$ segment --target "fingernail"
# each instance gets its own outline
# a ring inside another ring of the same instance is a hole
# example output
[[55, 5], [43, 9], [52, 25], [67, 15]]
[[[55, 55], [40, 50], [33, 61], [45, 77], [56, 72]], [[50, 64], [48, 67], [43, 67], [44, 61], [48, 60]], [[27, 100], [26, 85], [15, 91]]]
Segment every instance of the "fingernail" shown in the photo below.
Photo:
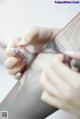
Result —
[[18, 72], [14, 77], [19, 80], [20, 79], [22, 75], [21, 72]]

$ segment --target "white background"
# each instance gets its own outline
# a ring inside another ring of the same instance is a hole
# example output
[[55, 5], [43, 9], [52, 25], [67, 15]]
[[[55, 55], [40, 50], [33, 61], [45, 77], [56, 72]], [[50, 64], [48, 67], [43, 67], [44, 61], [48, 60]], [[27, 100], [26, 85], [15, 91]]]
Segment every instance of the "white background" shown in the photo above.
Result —
[[75, 14], [79, 12], [80, 10], [80, 4], [78, 5], [72, 4], [74, 5], [60, 5], [54, 4], [54, 0], [0, 0], [0, 40], [4, 40], [7, 44], [7, 41], [11, 41], [14, 37], [22, 35], [25, 33], [26, 33], [28, 25], [29, 26], [36, 26], [36, 25], [40, 26], [57, 27], [62, 27], [71, 19], [75, 16]]

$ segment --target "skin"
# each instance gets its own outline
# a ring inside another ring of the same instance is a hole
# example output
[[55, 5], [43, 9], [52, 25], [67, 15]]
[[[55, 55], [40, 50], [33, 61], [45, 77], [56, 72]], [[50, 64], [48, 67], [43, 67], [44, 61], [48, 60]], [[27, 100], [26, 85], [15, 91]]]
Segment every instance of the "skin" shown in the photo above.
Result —
[[[73, 113], [79, 115], [80, 111], [80, 96], [79, 92], [80, 88], [80, 75], [79, 73], [75, 71], [70, 69], [67, 65], [63, 64], [63, 62], [64, 56], [60, 54], [61, 55], [58, 55], [54, 58], [52, 63], [51, 64], [47, 69], [47, 70], [42, 73], [41, 79], [41, 83], [43, 87], [44, 90], [42, 96], [42, 100], [47, 103], [51, 105], [51, 106], [55, 106], [57, 107]], [[47, 41], [49, 41], [52, 37], [54, 35], [60, 30], [56, 29], [52, 29], [36, 27], [34, 28], [29, 28], [26, 35], [25, 36], [23, 40], [19, 40], [18, 38], [13, 40], [8, 46], [5, 52], [7, 56], [7, 58], [5, 62], [5, 66], [7, 69], [10, 75], [13, 75], [15, 78], [16, 73], [21, 71], [24, 67], [24, 65], [19, 57], [16, 57], [14, 52], [14, 48], [21, 47], [24, 51], [25, 46], [27, 49], [29, 46], [33, 46], [34, 52], [34, 53], [39, 52], [39, 51]], [[79, 60], [80, 58], [80, 52], [76, 53], [71, 51], [72, 52], [66, 52], [66, 54], [74, 58]]]
[[[22, 72], [20, 71], [24, 68], [24, 64], [23, 64], [21, 59], [20, 58], [15, 56], [14, 49], [15, 48], [19, 47], [23, 49], [23, 53], [24, 52], [24, 48], [28, 48], [32, 46], [34, 50], [35, 51], [31, 51], [35, 53], [36, 53], [40, 51], [40, 50], [52, 37], [54, 35], [59, 31], [59, 29], [55, 29], [49, 28], [51, 29], [47, 28], [35, 27], [30, 27], [32, 28], [28, 28], [27, 31], [27, 32], [23, 39], [21, 40], [17, 38], [15, 39], [11, 42], [9, 44], [5, 52], [7, 56], [6, 60], [4, 64], [8, 71], [11, 76], [12, 74], [15, 78], [15, 76], [17, 73], [18, 72]], [[21, 78], [20, 76], [19, 78]], [[24, 54], [25, 56], [25, 53]]]
[[[37, 71], [37, 69], [35, 73], [34, 69], [29, 72], [28, 70], [28, 72], [29, 74], [27, 74], [27, 70], [24, 74], [22, 78], [20, 77], [22, 81], [21, 86], [22, 84], [21, 88], [16, 89], [16, 95], [15, 92], [13, 96], [12, 94], [9, 102], [13, 102], [11, 103], [6, 104], [8, 105], [3, 105], [3, 109], [2, 107], [1, 110], [8, 110], [10, 119], [18, 119], [16, 118], [23, 119], [43, 119], [49, 115], [53, 112], [57, 110], [54, 106], [54, 108], [47, 104], [41, 101], [40, 97], [42, 92], [42, 88], [40, 84], [40, 75], [36, 75]], [[35, 28], [29, 28], [27, 32], [27, 33], [22, 40], [18, 39], [13, 40], [8, 46], [5, 52], [7, 56], [5, 63], [5, 67], [6, 67], [10, 75], [14, 76], [16, 79], [16, 73], [21, 71], [23, 69], [24, 65], [21, 59], [22, 58], [17, 57], [14, 52], [14, 48], [20, 47], [20, 51], [21, 49], [23, 53], [24, 51], [24, 55], [26, 55], [24, 49], [25, 48], [33, 47], [34, 53], [39, 52], [39, 51], [47, 41], [51, 39], [51, 38], [59, 31], [55, 29], [43, 28], [37, 27]], [[19, 72], [18, 75], [19, 76], [20, 76]], [[31, 73], [33, 75], [29, 75]], [[33, 52], [32, 50], [31, 52]], [[25, 75], [26, 73], [27, 75]], [[39, 71], [38, 72], [39, 74]]]
[[[80, 116], [80, 91], [79, 93], [80, 89], [80, 73], [79, 73], [74, 70], [70, 69], [67, 65], [63, 63], [64, 56], [61, 54], [57, 55], [56, 55], [51, 64], [47, 69], [48, 70], [43, 71], [41, 78], [41, 83], [43, 87], [43, 91], [44, 90], [41, 98], [43, 101], [51, 105], [51, 106], [55, 106], [59, 108], [77, 115]], [[77, 53], [70, 51], [72, 52], [67, 52], [68, 55], [74, 58], [79, 60], [80, 58], [79, 52]]]

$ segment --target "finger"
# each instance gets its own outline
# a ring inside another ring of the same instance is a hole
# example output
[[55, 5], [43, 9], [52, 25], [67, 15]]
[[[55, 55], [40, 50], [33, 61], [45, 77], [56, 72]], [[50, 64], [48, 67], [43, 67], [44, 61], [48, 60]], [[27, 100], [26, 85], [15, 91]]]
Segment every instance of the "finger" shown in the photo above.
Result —
[[[55, 88], [59, 91], [63, 98], [68, 98], [70, 94], [70, 92], [74, 91], [73, 90], [69, 85], [66, 81], [65, 83], [65, 80], [64, 80], [59, 77], [58, 78], [58, 74], [57, 76], [51, 68], [47, 69], [49, 70], [46, 70], [46, 74], [50, 83], [55, 87], [57, 87]], [[66, 92], [66, 93], [65, 94], [65, 92]]]
[[19, 38], [15, 38], [14, 40], [9, 43], [7, 48], [13, 48], [17, 47], [19, 42], [20, 42], [21, 39]]
[[28, 28], [27, 30], [27, 34], [21, 41], [18, 45], [21, 47], [24, 47], [30, 44], [34, 43], [34, 41], [36, 38], [38, 34], [38, 30], [37, 32], [38, 29]]
[[[59, 99], [65, 103], [66, 105], [69, 104], [74, 107], [79, 108], [80, 108], [80, 102], [78, 100], [79, 97], [78, 97], [77, 96], [76, 94], [78, 94], [78, 96], [80, 95], [77, 93], [79, 92], [74, 92], [74, 89], [70, 87], [72, 86], [68, 85], [70, 84], [66, 84], [62, 81], [59, 80], [61, 79], [57, 77], [56, 74], [49, 69], [48, 73], [47, 71], [45, 75], [48, 77], [49, 83], [46, 79], [46, 82], [45, 80], [43, 86], [45, 91], [47, 92], [52, 96], [57, 97], [55, 98]], [[53, 84], [53, 88], [54, 86], [57, 91], [58, 92], [60, 93], [58, 94], [55, 93], [55, 95], [53, 95], [55, 91], [52, 89], [49, 88], [52, 87], [48, 84], [51, 83], [52, 86]], [[48, 85], [48, 86], [45, 87], [45, 84], [47, 81]], [[49, 72], [50, 70], [50, 74]]]
[[16, 55], [14, 51], [14, 48], [8, 48], [5, 50], [5, 54], [9, 57], [12, 57]]
[[52, 106], [54, 106], [61, 109], [66, 111], [70, 113], [71, 111], [71, 113], [79, 115], [79, 111], [80, 112], [78, 108], [72, 105], [68, 104], [66, 104], [62, 101], [55, 98], [50, 95], [49, 94], [49, 93], [45, 92], [47, 91], [44, 91], [41, 98], [42, 100], [43, 101], [47, 103]]
[[66, 105], [63, 101], [59, 100], [56, 98], [50, 95], [49, 94], [49, 93], [45, 92], [47, 91], [44, 91], [41, 98], [42, 100], [43, 101], [47, 103], [52, 106], [54, 106], [58, 108], [62, 109], [66, 111], [70, 111], [74, 110], [72, 106], [68, 105], [69, 104]]
[[63, 62], [64, 60], [64, 55], [62, 54], [57, 54], [57, 56], [56, 54], [53, 60], [53, 61], [58, 62], [56, 61], [60, 62]]
[[[18, 53], [22, 52], [20, 53], [23, 54], [25, 57], [26, 51], [24, 48], [7, 48], [6, 52], [5, 52], [8, 57], [20, 57]], [[22, 58], [22, 57], [21, 56], [21, 58]]]
[[68, 51], [64, 53], [71, 57], [75, 59], [80, 60], [80, 51], [74, 52], [76, 51]]
[[69, 68], [69, 67], [62, 63], [58, 57], [57, 55], [57, 57], [53, 59], [53, 61], [52, 66], [51, 66], [55, 73], [62, 79], [68, 83], [70, 83], [68, 84], [72, 87], [76, 86], [76, 88], [79, 84], [80, 83], [79, 78], [76, 80], [77, 75], [79, 75], [79, 74]]
[[55, 36], [55, 34], [60, 30], [56, 29], [58, 30], [55, 29], [55, 30], [47, 28], [33, 27], [34, 28], [29, 28], [29, 29], [26, 36], [25, 37], [19, 44], [19, 47], [26, 47], [27, 50], [32, 53], [39, 53], [42, 49], [45, 44], [53, 37]]
[[23, 40], [19, 43], [19, 47], [26, 47], [27, 50], [32, 53], [37, 53], [40, 51], [38, 50], [42, 50], [41, 49], [44, 44], [45, 42], [46, 44], [46, 39], [43, 37], [47, 35], [42, 36], [41, 32], [43, 31], [39, 29], [41, 28], [31, 28], [33, 29], [29, 29], [26, 36], [25, 36], [24, 40]]
[[31, 44], [33, 44], [38, 43], [36, 44], [43, 42], [43, 44], [45, 40], [45, 42], [48, 41], [50, 39], [53, 33], [52, 32], [52, 28], [51, 30], [47, 28], [34, 27], [32, 28], [28, 28], [27, 33], [27, 34], [24, 39], [25, 40], [23, 40], [18, 44], [21, 46], [25, 46]]
[[60, 90], [57, 90], [53, 84], [49, 82], [47, 75], [45, 75], [44, 71], [41, 78], [41, 83], [44, 89], [45, 90], [50, 94], [56, 97], [61, 98], [62, 98], [62, 96], [59, 91]]
[[16, 75], [16, 73], [21, 72], [22, 74], [22, 69], [25, 67], [21, 64], [16, 65], [18, 66], [13, 67], [13, 68], [8, 70], [8, 73], [11, 75]]
[[[9, 56], [14, 56], [15, 55], [14, 52], [14, 48], [16, 48], [17, 47], [19, 42], [20, 42], [20, 39], [18, 38], [14, 40], [9, 43], [5, 51], [5, 54]], [[9, 55], [9, 53], [10, 53], [10, 54]], [[11, 53], [12, 53], [12, 54], [11, 55]]]
[[14, 57], [11, 57], [7, 58], [7, 59], [4, 64], [6, 68], [10, 69], [17, 65], [17, 64], [21, 62], [22, 61], [18, 58]]

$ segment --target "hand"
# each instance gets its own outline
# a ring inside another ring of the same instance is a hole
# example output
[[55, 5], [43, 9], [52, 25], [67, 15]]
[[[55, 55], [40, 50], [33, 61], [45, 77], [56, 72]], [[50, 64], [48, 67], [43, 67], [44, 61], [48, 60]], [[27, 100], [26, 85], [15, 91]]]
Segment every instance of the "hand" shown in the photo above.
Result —
[[[42, 73], [41, 82], [42, 85], [44, 90], [42, 96], [42, 100], [47, 103], [51, 105], [69, 112], [71, 112], [75, 114], [80, 116], [80, 73], [76, 72], [77, 71], [72, 70], [65, 64], [63, 64], [64, 56], [60, 54], [61, 55], [56, 55], [55, 59], [54, 57], [52, 64], [51, 62], [51, 66], [48, 67], [47, 70]], [[80, 55], [78, 55], [79, 53], [78, 54], [74, 53], [74, 54], [70, 52], [70, 53], [68, 52], [67, 54], [72, 57], [76, 59], [80, 59]]]
[[[23, 69], [24, 69], [25, 66], [24, 65], [20, 57], [17, 57], [14, 51], [14, 48], [20, 47], [19, 48], [23, 49], [23, 52], [25, 52], [24, 48], [26, 48], [28, 51], [30, 48], [30, 52], [35, 53], [39, 52], [39, 51], [46, 43], [47, 42], [51, 39], [53, 35], [54, 35], [59, 31], [55, 29], [53, 30], [54, 29], [43, 28], [37, 27], [35, 28], [29, 28], [25, 37], [21, 41], [18, 39], [12, 41], [8, 46], [5, 52], [7, 56], [7, 58], [5, 62], [5, 66], [8, 70], [9, 74], [12, 75], [19, 79], [21, 78], [22, 74], [21, 74]], [[17, 73], [17, 77], [16, 76]]]

